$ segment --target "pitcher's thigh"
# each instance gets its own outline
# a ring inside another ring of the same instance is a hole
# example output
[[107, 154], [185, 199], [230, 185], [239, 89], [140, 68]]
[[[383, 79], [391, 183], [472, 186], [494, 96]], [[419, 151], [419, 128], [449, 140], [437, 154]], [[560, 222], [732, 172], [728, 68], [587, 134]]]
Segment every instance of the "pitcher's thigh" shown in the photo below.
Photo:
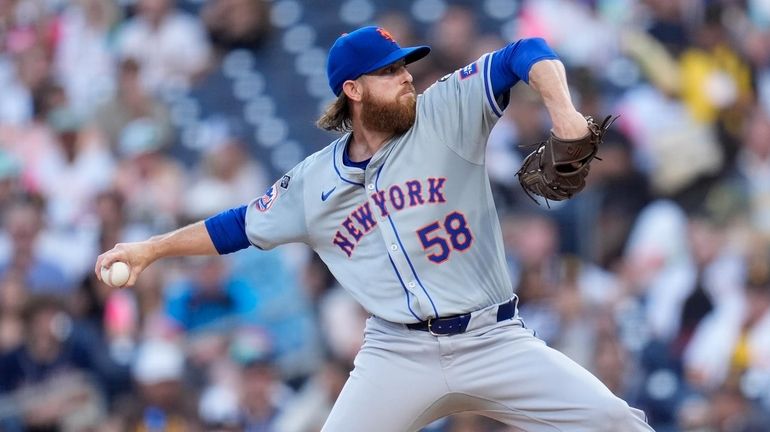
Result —
[[387, 350], [369, 348], [365, 346], [356, 358], [355, 367], [336, 402], [322, 430], [324, 432], [410, 432], [418, 430], [437, 417], [435, 404], [446, 392], [446, 385], [442, 378], [440, 367], [432, 361], [428, 355]]
[[481, 376], [475, 374], [475, 380], [463, 383], [466, 391], [488, 401], [486, 415], [527, 432], [550, 432], [559, 431], [582, 432], [653, 431], [646, 423], [642, 412], [629, 407], [626, 402], [616, 396], [592, 374], [561, 353], [548, 347], [541, 341], [531, 336], [528, 330], [513, 326], [503, 326], [491, 332], [483, 346], [472, 347], [467, 353], [469, 359], [465, 363], [489, 372]]

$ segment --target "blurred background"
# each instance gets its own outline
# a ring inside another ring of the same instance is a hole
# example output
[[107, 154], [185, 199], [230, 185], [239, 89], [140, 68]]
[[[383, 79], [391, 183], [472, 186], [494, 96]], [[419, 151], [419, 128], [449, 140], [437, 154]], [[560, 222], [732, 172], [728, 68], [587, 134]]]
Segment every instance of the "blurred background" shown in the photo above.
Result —
[[[597, 375], [613, 392], [646, 411], [656, 431], [757, 432], [770, 430], [770, 0], [392, 0], [0, 0], [0, 431], [213, 431], [318, 432], [347, 376], [361, 340], [366, 315], [337, 284], [324, 265], [304, 246], [290, 245], [268, 252], [247, 250], [221, 258], [168, 259], [147, 269], [133, 290], [111, 290], [93, 278], [95, 256], [118, 242], [140, 240], [250, 201], [305, 156], [327, 145], [335, 136], [315, 129], [313, 123], [332, 96], [325, 77], [326, 50], [340, 33], [374, 22], [388, 29], [402, 45], [428, 43], [432, 55], [410, 67], [420, 92], [440, 77], [522, 37], [544, 36], [565, 62], [578, 110], [596, 117], [620, 113], [593, 166], [586, 191], [571, 201], [538, 206], [522, 194], [514, 175], [529, 145], [546, 137], [551, 124], [538, 99], [523, 83], [513, 89], [510, 105], [488, 140], [488, 165], [502, 224], [511, 277], [525, 321], [540, 337]], [[429, 426], [431, 432], [510, 432], [514, 430], [474, 415], [457, 415]]]

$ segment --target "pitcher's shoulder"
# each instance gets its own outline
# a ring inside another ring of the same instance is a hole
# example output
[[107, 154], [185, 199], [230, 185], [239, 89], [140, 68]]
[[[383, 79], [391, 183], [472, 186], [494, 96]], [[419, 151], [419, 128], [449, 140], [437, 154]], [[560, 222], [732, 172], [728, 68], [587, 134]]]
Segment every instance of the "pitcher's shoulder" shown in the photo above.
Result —
[[320, 172], [324, 172], [334, 165], [336, 154], [344, 144], [346, 137], [350, 134], [346, 134], [341, 137], [333, 141], [323, 148], [309, 155], [293, 169], [299, 173], [316, 175]]

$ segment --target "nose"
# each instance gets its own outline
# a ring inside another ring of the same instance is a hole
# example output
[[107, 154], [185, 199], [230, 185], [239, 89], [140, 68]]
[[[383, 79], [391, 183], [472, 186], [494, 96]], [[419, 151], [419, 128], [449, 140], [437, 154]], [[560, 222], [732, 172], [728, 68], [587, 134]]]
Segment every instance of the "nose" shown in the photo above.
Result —
[[413, 77], [406, 67], [407, 66], [401, 66], [400, 69], [400, 73], [405, 76], [403, 77], [405, 81], [405, 82], [412, 83], [413, 81]]

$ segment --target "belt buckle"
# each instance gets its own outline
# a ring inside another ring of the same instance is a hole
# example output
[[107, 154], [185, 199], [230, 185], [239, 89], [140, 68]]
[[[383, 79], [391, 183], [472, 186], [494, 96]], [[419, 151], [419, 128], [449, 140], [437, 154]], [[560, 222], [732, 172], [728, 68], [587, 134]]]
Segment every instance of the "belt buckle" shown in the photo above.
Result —
[[430, 334], [434, 336], [440, 336], [443, 334], [435, 333], [432, 329], [432, 320], [433, 322], [434, 318], [429, 318], [427, 321], [427, 327]]

